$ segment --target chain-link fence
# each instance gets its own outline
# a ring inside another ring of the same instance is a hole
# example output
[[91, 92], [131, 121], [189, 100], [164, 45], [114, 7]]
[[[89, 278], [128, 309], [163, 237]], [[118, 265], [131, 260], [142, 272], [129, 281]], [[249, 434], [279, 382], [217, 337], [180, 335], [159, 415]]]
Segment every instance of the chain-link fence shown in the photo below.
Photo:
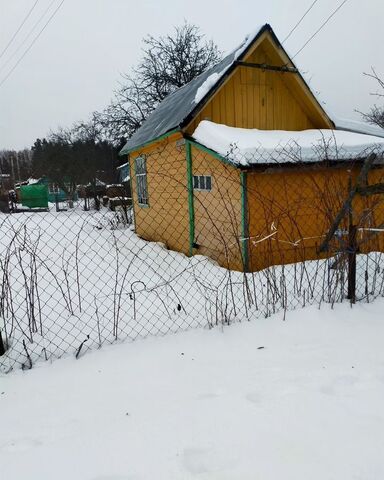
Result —
[[[255, 162], [232, 162], [231, 156], [221, 157], [189, 140], [165, 143], [129, 160], [132, 197], [104, 195], [100, 190], [89, 195], [80, 191], [75, 201], [50, 204], [44, 211], [24, 208], [16, 198], [12, 213], [0, 213], [0, 272], [2, 285], [0, 295], [0, 371], [31, 367], [39, 359], [50, 360], [68, 354], [78, 356], [103, 345], [199, 327], [209, 327], [268, 316], [277, 311], [287, 311], [310, 304], [339, 302], [351, 296], [351, 276], [356, 275], [355, 299], [368, 301], [384, 293], [384, 215], [383, 194], [355, 194], [325, 250], [320, 253], [320, 247], [359, 176], [362, 161], [326, 161], [313, 163], [291, 162], [280, 163], [273, 157], [263, 158], [260, 151]], [[365, 179], [366, 186], [383, 182], [384, 170], [380, 162], [371, 168]]]

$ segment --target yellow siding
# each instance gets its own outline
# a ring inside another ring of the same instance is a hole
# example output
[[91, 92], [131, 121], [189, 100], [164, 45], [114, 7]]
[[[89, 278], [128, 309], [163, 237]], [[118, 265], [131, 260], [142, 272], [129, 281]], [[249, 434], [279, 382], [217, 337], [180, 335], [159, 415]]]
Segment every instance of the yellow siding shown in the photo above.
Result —
[[[130, 165], [132, 177], [132, 191], [134, 204], [135, 230], [140, 237], [146, 240], [164, 243], [168, 248], [188, 254], [189, 248], [189, 228], [188, 205], [187, 176], [185, 150], [185, 146], [178, 146], [176, 142], [182, 135], [175, 135], [130, 155]], [[147, 175], [149, 206], [144, 208], [138, 204], [134, 163], [134, 159], [145, 153], [147, 160]]]
[[[250, 238], [249, 246], [251, 270], [258, 270], [271, 265], [284, 264], [319, 258], [318, 248], [348, 194], [349, 172], [346, 168], [340, 169], [328, 168], [304, 169], [273, 173], [248, 173], [248, 207]], [[366, 199], [357, 196], [353, 204], [353, 223], [363, 228], [380, 225], [384, 220], [384, 196], [377, 196]], [[384, 251], [384, 234], [376, 235], [360, 230], [358, 241], [361, 253], [374, 250]], [[384, 180], [382, 168], [370, 172], [369, 183]], [[333, 253], [345, 242], [347, 237], [343, 235], [339, 243], [333, 242]], [[348, 220], [346, 217], [340, 226], [340, 230], [347, 230]], [[355, 168], [351, 173], [353, 180], [357, 176], [359, 169]], [[373, 212], [371, 217], [366, 217], [369, 206]]]
[[[319, 258], [318, 248], [348, 194], [349, 179], [355, 180], [360, 170], [360, 166], [349, 169], [345, 166], [338, 167], [303, 167], [299, 169], [274, 169], [264, 172], [247, 172], [247, 220], [249, 227], [249, 270], [256, 271], [272, 265], [285, 264]], [[178, 134], [130, 155], [136, 233], [145, 240], [161, 242], [171, 249], [189, 254], [189, 217], [186, 158], [185, 146], [176, 144], [182, 137]], [[236, 270], [243, 270], [242, 247], [242, 220], [240, 170], [226, 165], [211, 155], [192, 146], [192, 175], [210, 175], [212, 179], [212, 192], [194, 190], [195, 254], [209, 257], [224, 267]], [[358, 242], [360, 252], [384, 251], [384, 233], [376, 234], [364, 229], [384, 226], [384, 194], [365, 198], [357, 196], [353, 203], [353, 222], [359, 227]], [[143, 154], [147, 155], [147, 168], [149, 207], [138, 206], [133, 158]], [[384, 168], [376, 168], [369, 173], [368, 184], [384, 181]], [[347, 236], [343, 235], [340, 241], [333, 241], [331, 254], [344, 249]], [[347, 231], [348, 221], [346, 217], [340, 225], [340, 230]]]
[[[234, 72], [191, 123], [188, 127], [187, 132], [191, 135], [201, 121], [207, 119], [213, 122], [243, 128], [298, 130], [313, 128], [329, 128], [330, 124], [324, 117], [324, 113], [315, 106], [313, 98], [304, 86], [303, 82], [298, 80], [298, 75], [291, 73], [274, 71], [238, 66]], [[270, 41], [266, 39], [256, 46], [245, 61], [249, 63], [254, 63], [274, 65], [283, 65], [284, 63]]]
[[218, 262], [223, 267], [242, 271], [241, 248], [239, 242], [241, 235], [241, 192], [239, 171], [222, 163], [208, 154], [196, 148], [192, 148], [192, 167], [194, 175], [210, 175], [212, 179], [212, 191], [194, 191], [195, 229], [195, 241], [199, 247], [193, 253], [207, 256]]

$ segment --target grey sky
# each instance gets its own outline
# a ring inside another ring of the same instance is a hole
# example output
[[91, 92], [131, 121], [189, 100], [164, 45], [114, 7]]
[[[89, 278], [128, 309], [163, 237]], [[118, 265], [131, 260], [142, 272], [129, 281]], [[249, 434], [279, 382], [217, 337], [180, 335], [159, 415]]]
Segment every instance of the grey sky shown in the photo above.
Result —
[[[197, 24], [208, 37], [213, 38], [224, 52], [234, 48], [249, 31], [264, 23], [270, 23], [281, 40], [285, 37], [313, 0], [137, 0], [65, 0], [63, 6], [33, 47], [10, 77], [0, 88], [0, 148], [19, 148], [32, 145], [36, 138], [45, 136], [49, 130], [61, 125], [68, 126], [77, 120], [86, 119], [93, 110], [100, 109], [108, 103], [121, 73], [129, 70], [140, 58], [141, 40], [148, 32], [155, 36], [170, 32], [173, 26], [182, 23], [184, 19]], [[310, 75], [312, 88], [321, 93], [321, 97], [330, 111], [343, 118], [360, 119], [355, 109], [366, 111], [375, 101], [370, 94], [377, 86], [362, 74], [373, 66], [384, 75], [384, 57], [382, 53], [382, 24], [384, 16], [384, 0], [349, 0], [328, 24], [295, 60], [299, 67]], [[284, 46], [294, 54], [342, 0], [318, 0], [317, 4]], [[1, 52], [33, 4], [35, 0], [0, 0], [0, 48]], [[52, 0], [39, 0], [37, 7], [9, 50], [0, 60], [0, 83], [29, 43], [8, 64], [4, 65]], [[57, 6], [61, 0], [55, 0]]]

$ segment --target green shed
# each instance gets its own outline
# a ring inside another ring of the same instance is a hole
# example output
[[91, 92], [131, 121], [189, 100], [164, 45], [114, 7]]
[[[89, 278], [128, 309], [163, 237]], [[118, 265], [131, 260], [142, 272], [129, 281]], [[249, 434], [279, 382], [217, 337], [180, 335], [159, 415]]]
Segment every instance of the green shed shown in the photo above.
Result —
[[48, 189], [47, 185], [39, 184], [34, 184], [30, 185], [22, 185], [20, 188], [21, 201], [23, 206], [31, 208], [48, 208]]

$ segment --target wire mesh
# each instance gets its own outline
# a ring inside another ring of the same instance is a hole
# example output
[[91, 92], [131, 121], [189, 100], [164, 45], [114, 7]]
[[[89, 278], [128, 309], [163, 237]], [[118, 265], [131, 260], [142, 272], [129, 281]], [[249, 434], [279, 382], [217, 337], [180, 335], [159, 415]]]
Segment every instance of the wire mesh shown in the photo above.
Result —
[[[304, 163], [299, 159], [279, 164], [277, 153], [259, 151], [239, 161], [240, 152], [220, 158], [195, 143], [169, 141], [129, 159], [132, 197], [117, 195], [119, 188], [108, 197], [100, 192], [80, 192], [77, 200], [62, 203], [60, 208], [51, 203], [45, 211], [23, 208], [17, 199], [13, 199], [13, 212], [0, 214], [0, 273], [2, 283], [0, 297], [0, 368], [4, 373], [16, 368], [31, 368], [39, 360], [52, 360], [67, 355], [79, 357], [88, 351], [109, 344], [200, 327], [208, 328], [237, 321], [246, 321], [313, 304], [342, 302], [347, 299], [351, 254], [356, 254], [356, 300], [369, 301], [384, 294], [384, 195], [357, 196], [339, 226], [326, 252], [320, 253], [319, 248], [359, 173], [362, 164], [357, 158], [353, 161]], [[367, 185], [383, 182], [383, 166], [379, 162], [368, 172]], [[357, 234], [352, 245], [350, 233], [352, 224]]]

